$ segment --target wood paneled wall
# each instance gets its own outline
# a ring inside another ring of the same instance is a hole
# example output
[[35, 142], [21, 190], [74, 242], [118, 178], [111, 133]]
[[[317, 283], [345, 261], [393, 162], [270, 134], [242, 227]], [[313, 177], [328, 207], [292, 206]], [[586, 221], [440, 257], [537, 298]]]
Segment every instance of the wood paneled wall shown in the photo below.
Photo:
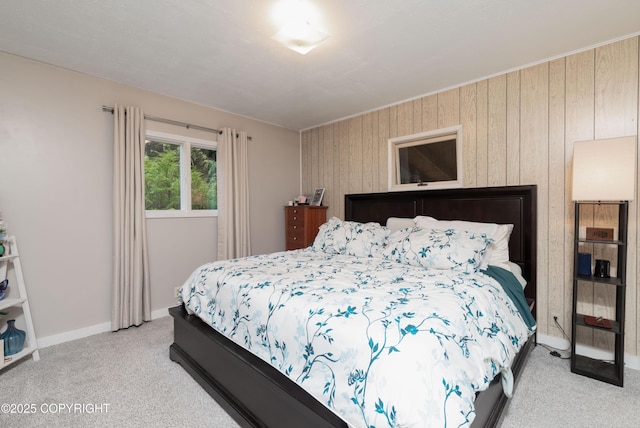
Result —
[[[561, 338], [563, 333], [553, 324], [556, 315], [562, 327], [571, 335], [574, 206], [571, 200], [571, 162], [574, 141], [638, 135], [639, 105], [639, 37], [632, 38], [385, 108], [302, 132], [302, 191], [309, 194], [317, 187], [326, 188], [323, 204], [329, 206], [328, 216], [344, 217], [344, 194], [386, 191], [388, 178], [388, 138], [463, 124], [464, 186], [471, 187], [534, 184], [538, 185], [538, 320], [540, 333]], [[637, 196], [630, 206], [628, 273], [625, 349], [628, 354], [640, 355], [640, 300], [638, 286], [640, 271], [637, 230], [640, 224]], [[593, 287], [580, 295], [580, 305], [587, 311], [606, 307], [613, 298], [605, 287]], [[600, 226], [614, 221], [612, 212], [585, 212], [585, 220]], [[580, 336], [580, 343], [606, 342], [606, 338], [590, 332]]]

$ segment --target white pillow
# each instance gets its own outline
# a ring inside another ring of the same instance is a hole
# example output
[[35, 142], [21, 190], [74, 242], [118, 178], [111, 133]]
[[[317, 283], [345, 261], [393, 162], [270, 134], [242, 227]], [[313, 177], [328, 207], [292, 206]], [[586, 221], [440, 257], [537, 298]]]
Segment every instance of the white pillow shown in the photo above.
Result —
[[414, 227], [415, 225], [414, 219], [410, 218], [389, 217], [386, 222], [386, 226], [389, 230], [392, 233], [402, 229]]
[[432, 217], [424, 216], [417, 216], [414, 220], [416, 226], [424, 228], [435, 229], [450, 229], [465, 230], [470, 232], [485, 233], [493, 242], [490, 246], [479, 268], [481, 270], [485, 270], [489, 264], [509, 270], [509, 241], [513, 228], [513, 224], [507, 224], [485, 223], [456, 220], [438, 220]]

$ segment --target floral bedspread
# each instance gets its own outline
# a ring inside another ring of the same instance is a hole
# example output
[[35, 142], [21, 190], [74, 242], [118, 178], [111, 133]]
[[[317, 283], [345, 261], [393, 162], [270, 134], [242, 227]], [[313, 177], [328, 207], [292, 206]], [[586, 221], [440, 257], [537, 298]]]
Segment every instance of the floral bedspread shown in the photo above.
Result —
[[413, 267], [378, 258], [335, 255], [306, 249], [211, 263], [198, 268], [182, 287], [179, 301], [209, 325], [271, 364], [300, 385], [353, 427], [406, 427], [467, 426], [474, 418], [475, 391], [483, 390], [500, 371], [509, 367], [516, 353], [531, 334], [510, 299], [495, 280], [483, 274]]

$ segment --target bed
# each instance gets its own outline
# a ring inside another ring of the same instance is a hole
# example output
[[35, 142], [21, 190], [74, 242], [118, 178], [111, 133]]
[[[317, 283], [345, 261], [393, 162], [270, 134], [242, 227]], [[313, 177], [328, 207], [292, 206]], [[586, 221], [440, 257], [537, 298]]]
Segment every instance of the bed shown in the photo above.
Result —
[[[272, 365], [244, 348], [250, 347], [241, 334], [233, 341], [212, 328], [198, 317], [190, 314], [184, 304], [169, 310], [174, 319], [174, 342], [170, 348], [170, 358], [180, 364], [241, 426], [294, 427], [345, 427], [358, 424], [339, 417], [317, 398], [296, 383], [292, 371], [308, 374], [309, 368], [283, 366], [279, 356], [271, 355]], [[518, 265], [527, 284], [524, 290], [528, 307], [535, 319], [536, 273], [536, 186], [514, 186], [507, 187], [400, 192], [349, 195], [345, 196], [345, 221], [353, 222], [385, 224], [390, 217], [409, 218], [428, 216], [443, 219], [514, 225], [509, 239], [508, 260]], [[472, 426], [495, 426], [507, 401], [501, 381], [502, 375], [498, 374], [493, 380], [489, 379], [475, 398]], [[522, 339], [520, 351], [511, 364], [511, 372], [516, 380], [535, 340], [534, 334]], [[376, 400], [368, 397], [369, 408], [392, 424], [396, 422], [395, 407], [390, 405], [387, 398]], [[312, 264], [308, 250], [296, 250], [297, 264], [308, 267]], [[403, 322], [400, 337], [410, 337], [417, 323]], [[336, 396], [335, 385], [327, 381], [325, 396]], [[345, 318], [349, 316], [348, 308], [358, 307], [347, 305], [335, 311]], [[370, 340], [368, 344], [370, 352], [381, 345], [379, 340]], [[323, 263], [359, 264], [337, 258]], [[374, 268], [363, 265], [357, 273], [358, 277]], [[364, 399], [355, 393], [349, 399], [356, 404]], [[385, 353], [394, 354], [399, 350], [387, 345]], [[359, 380], [350, 378], [355, 392]], [[453, 397], [466, 394], [452, 389]], [[244, 266], [245, 271], [257, 272], [254, 268]], [[270, 279], [261, 277], [258, 282], [267, 283]], [[280, 264], [260, 259], [259, 263]], [[310, 360], [310, 352], [302, 357]], [[403, 274], [410, 278], [412, 274], [408, 271]], [[254, 344], [254, 352], [260, 354], [259, 350]], [[346, 394], [338, 392], [338, 399]]]

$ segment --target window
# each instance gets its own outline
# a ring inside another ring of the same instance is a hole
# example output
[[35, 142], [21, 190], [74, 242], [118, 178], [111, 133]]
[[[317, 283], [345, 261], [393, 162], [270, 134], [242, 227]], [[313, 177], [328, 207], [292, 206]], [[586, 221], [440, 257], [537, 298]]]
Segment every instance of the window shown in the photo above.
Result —
[[389, 190], [409, 190], [463, 187], [462, 144], [462, 126], [448, 128], [389, 139]]
[[145, 147], [144, 167], [145, 171], [145, 204], [147, 217], [151, 218], [166, 217], [194, 217], [213, 216], [217, 215], [217, 181], [216, 142], [154, 132], [148, 132]]

